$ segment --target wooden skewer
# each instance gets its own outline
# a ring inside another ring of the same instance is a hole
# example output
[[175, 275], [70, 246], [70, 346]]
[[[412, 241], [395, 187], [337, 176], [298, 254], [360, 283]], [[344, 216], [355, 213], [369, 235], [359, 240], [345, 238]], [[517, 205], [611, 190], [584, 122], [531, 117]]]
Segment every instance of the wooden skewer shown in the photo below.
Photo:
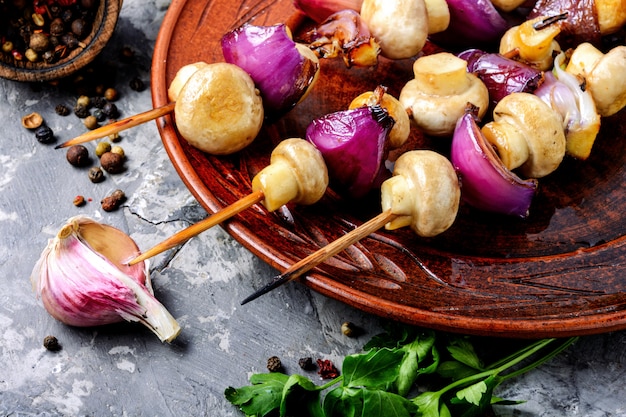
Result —
[[251, 193], [251, 194], [220, 210], [205, 219], [182, 230], [143, 253], [128, 262], [128, 265], [133, 265], [140, 262], [157, 255], [165, 251], [181, 244], [193, 237], [224, 221], [257, 203], [263, 200], [264, 196], [263, 192], [259, 190]]
[[175, 106], [175, 102], [172, 102], [163, 106], [126, 118], [87, 132], [75, 138], [56, 146], [55, 149], [63, 148], [87, 142], [117, 133], [121, 131], [138, 125], [158, 118], [174, 111]]
[[259, 297], [284, 284], [297, 278], [326, 260], [334, 256], [353, 244], [376, 231], [398, 216], [388, 209], [360, 226], [294, 264], [282, 274], [275, 277], [268, 284], [244, 299], [241, 303], [241, 306]]

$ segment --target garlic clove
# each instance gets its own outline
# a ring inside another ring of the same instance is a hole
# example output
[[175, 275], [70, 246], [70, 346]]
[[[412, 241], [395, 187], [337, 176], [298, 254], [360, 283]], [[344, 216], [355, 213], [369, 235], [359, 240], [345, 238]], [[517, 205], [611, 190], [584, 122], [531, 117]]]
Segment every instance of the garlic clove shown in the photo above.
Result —
[[50, 315], [69, 326], [88, 327], [116, 323], [122, 321], [137, 321], [145, 325], [159, 337], [161, 341], [172, 341], [180, 332], [180, 326], [162, 304], [154, 297], [147, 266], [144, 262], [131, 266], [125, 265], [125, 261], [139, 254], [139, 249], [132, 239], [116, 228], [102, 224], [83, 216], [77, 216], [69, 219], [54, 238], [50, 240], [35, 265], [30, 278], [37, 295]]

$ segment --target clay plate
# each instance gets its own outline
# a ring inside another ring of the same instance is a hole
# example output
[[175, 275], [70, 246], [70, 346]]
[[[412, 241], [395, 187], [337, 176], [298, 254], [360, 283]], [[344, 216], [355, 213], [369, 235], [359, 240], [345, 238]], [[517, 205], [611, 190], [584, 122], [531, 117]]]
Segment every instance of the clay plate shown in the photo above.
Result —
[[[379, 231], [314, 270], [300, 281], [314, 290], [371, 313], [430, 328], [472, 334], [528, 338], [593, 334], [626, 328], [626, 225], [625, 204], [626, 115], [623, 111], [615, 117], [605, 118], [591, 157], [584, 162], [567, 159], [556, 173], [542, 180], [529, 217], [525, 220], [481, 213], [462, 204], [456, 223], [445, 233], [433, 239], [419, 238], [409, 230]], [[382, 60], [376, 69], [347, 69], [341, 60], [324, 61], [320, 79], [311, 95], [281, 120], [267, 124], [253, 144], [240, 153], [226, 157], [209, 156], [191, 147], [177, 133], [172, 115], [157, 121], [165, 148], [183, 181], [206, 210], [213, 212], [249, 194], [252, 177], [269, 163], [269, 154], [277, 142], [288, 137], [301, 137], [310, 121], [329, 112], [345, 109], [354, 96], [383, 84], [396, 96], [403, 84], [411, 78], [411, 60], [393, 62]], [[219, 41], [224, 33], [246, 22], [263, 25], [287, 22], [296, 29], [301, 25], [290, 1], [201, 0], [197, 1], [174, 0], [166, 15], [156, 43], [152, 72], [153, 105], [157, 107], [167, 103], [167, 88], [179, 68], [188, 63], [223, 61]], [[293, 206], [270, 214], [258, 204], [222, 225], [226, 230], [253, 253], [280, 271], [379, 213], [379, 195], [373, 195], [359, 202], [345, 200], [330, 190], [322, 201], [311, 207]], [[449, 140], [432, 141], [413, 132], [412, 146], [431, 148], [446, 154]], [[256, 288], [265, 284], [257, 279]], [[430, 44], [425, 53], [434, 51]]]

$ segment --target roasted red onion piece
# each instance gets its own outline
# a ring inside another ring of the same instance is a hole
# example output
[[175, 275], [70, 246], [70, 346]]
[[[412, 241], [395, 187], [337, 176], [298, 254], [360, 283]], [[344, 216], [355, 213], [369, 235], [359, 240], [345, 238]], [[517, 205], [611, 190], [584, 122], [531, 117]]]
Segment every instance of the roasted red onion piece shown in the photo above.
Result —
[[293, 41], [285, 24], [269, 26], [258, 26], [246, 24], [222, 36], [221, 43], [224, 57], [226, 62], [237, 65], [248, 73], [254, 81], [262, 96], [266, 115], [270, 119], [276, 119], [289, 111], [300, 101], [305, 97], [317, 78], [319, 71], [319, 62], [316, 56], [304, 45], [300, 45]]
[[302, 41], [309, 44], [310, 48], [321, 58], [330, 58], [342, 57], [347, 67], [358, 66], [375, 66], [381, 49], [371, 34], [367, 26], [355, 10], [343, 10], [329, 16], [324, 22], [303, 35]]
[[363, 0], [293, 0], [294, 7], [299, 10], [317, 23], [321, 23], [334, 13], [344, 10], [348, 10], [360, 11]]
[[328, 169], [331, 186], [337, 191], [353, 198], [359, 198], [364, 196], [372, 189], [379, 185], [380, 171], [385, 169], [384, 165], [387, 149], [387, 137], [394, 123], [393, 119], [389, 115], [380, 105], [374, 105], [331, 113], [314, 120], [308, 127], [306, 131], [306, 139], [318, 148], [322, 154]]
[[537, 181], [533, 179], [523, 180], [505, 167], [481, 132], [472, 114], [468, 111], [457, 123], [452, 142], [451, 151], [451, 161], [461, 180], [461, 193], [463, 200], [472, 206], [480, 210], [516, 216], [524, 218], [528, 216], [531, 203], [537, 187]]
[[543, 81], [543, 72], [537, 69], [520, 62], [495, 53], [488, 53], [478, 49], [469, 49], [458, 54], [458, 57], [463, 59], [468, 62], [467, 70], [480, 78], [484, 83], [488, 89], [492, 106], [496, 104], [505, 96], [514, 92], [522, 92], [533, 93]]
[[448, 27], [445, 31], [431, 35], [431, 39], [435, 42], [452, 48], [498, 44], [501, 37], [512, 25], [501, 15], [493, 5], [490, 0], [475, 0], [471, 1], [463, 0], [447, 0], [450, 16], [450, 21]]

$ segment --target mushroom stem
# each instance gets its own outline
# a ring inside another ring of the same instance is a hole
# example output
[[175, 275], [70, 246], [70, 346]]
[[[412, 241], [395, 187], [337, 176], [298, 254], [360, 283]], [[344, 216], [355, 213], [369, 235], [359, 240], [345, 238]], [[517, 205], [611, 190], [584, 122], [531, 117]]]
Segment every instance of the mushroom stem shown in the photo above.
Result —
[[275, 277], [266, 285], [244, 299], [241, 303], [241, 306], [269, 292], [274, 289], [299, 277], [323, 262], [339, 253], [348, 247], [381, 228], [386, 224], [394, 220], [398, 216], [389, 209], [383, 212], [324, 247], [311, 254], [297, 262], [281, 274]]
[[262, 191], [255, 191], [249, 195], [218, 211], [209, 217], [182, 230], [170, 237], [138, 256], [128, 262], [128, 265], [133, 265], [140, 262], [155, 256], [167, 250], [175, 247], [185, 242], [191, 238], [228, 219], [257, 203], [264, 199], [264, 195]]
[[175, 106], [175, 102], [168, 103], [169, 104], [143, 112], [101, 127], [85, 133], [61, 144], [56, 146], [55, 149], [63, 148], [87, 142], [117, 133], [121, 131], [158, 118], [174, 111]]

